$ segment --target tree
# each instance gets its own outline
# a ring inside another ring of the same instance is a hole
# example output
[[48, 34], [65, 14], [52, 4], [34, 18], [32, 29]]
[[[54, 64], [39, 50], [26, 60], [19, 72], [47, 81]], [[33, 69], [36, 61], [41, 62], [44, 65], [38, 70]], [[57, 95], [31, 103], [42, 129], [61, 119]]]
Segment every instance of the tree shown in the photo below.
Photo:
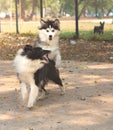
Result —
[[30, 15], [28, 19], [31, 20], [32, 20], [33, 15], [35, 14], [36, 15], [35, 9], [37, 8], [35, 7], [39, 7], [39, 4], [37, 0], [33, 0], [32, 5], [32, 10]]
[[60, 14], [64, 14], [63, 15], [67, 14], [74, 15], [75, 12], [74, 7], [75, 3], [74, 5], [74, 0], [71, 0], [71, 3], [70, 0], [59, 0], [60, 4]]
[[59, 11], [59, 1], [57, 0], [45, 0], [45, 5], [44, 5], [46, 12], [45, 10], [46, 14], [44, 15], [49, 15], [53, 17], [58, 17]]
[[10, 7], [10, 1], [8, 1], [0, 0], [0, 12], [7, 12]]
[[[81, 16], [85, 16], [86, 10], [90, 15], [91, 13], [96, 15], [97, 17], [99, 12], [104, 16], [105, 14], [108, 15], [113, 7], [113, 0], [78, 0], [79, 10], [79, 19]], [[50, 16], [56, 17], [64, 15], [69, 14], [72, 16], [76, 15], [75, 14], [74, 3], [75, 0], [43, 0], [43, 5], [45, 12], [46, 15], [52, 15]], [[40, 0], [17, 0], [19, 1], [18, 5], [19, 11], [19, 16], [23, 19], [31, 20], [34, 14], [37, 15], [39, 13], [40, 5]], [[0, 0], [0, 12], [10, 12], [11, 6], [10, 8], [11, 3], [10, 2], [12, 1], [13, 8], [13, 12], [15, 12], [15, 0]]]

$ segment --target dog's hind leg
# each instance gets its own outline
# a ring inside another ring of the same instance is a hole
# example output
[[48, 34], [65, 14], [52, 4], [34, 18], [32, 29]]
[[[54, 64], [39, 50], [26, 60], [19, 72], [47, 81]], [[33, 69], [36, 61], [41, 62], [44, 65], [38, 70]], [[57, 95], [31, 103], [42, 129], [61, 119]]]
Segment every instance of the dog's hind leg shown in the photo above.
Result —
[[35, 84], [31, 84], [31, 88], [29, 96], [28, 105], [27, 106], [28, 108], [32, 108], [35, 102], [39, 92], [39, 89]]
[[65, 87], [63, 86], [59, 86], [61, 90], [61, 95], [64, 95], [65, 93]]
[[61, 95], [64, 95], [65, 93], [65, 88], [62, 83], [61, 79], [59, 77], [55, 77], [57, 78], [53, 79], [54, 82], [59, 85], [61, 91]]
[[43, 84], [39, 87], [40, 96], [39, 94], [38, 100], [44, 99], [46, 96], [47, 94], [48, 96], [48, 93], [44, 87], [45, 87], [45, 83]]
[[65, 88], [62, 83], [61, 79], [60, 79], [58, 76], [54, 82], [58, 84], [60, 88], [61, 92], [61, 95], [64, 95], [65, 93]]
[[59, 75], [59, 70], [55, 68], [54, 67], [53, 72], [50, 76], [49, 74], [49, 80], [50, 80], [57, 84], [57, 86], [58, 84], [61, 90], [61, 95], [65, 94], [65, 87], [63, 85]]
[[40, 92], [38, 99], [39, 100], [41, 100], [45, 98], [46, 96], [46, 92], [42, 89]]

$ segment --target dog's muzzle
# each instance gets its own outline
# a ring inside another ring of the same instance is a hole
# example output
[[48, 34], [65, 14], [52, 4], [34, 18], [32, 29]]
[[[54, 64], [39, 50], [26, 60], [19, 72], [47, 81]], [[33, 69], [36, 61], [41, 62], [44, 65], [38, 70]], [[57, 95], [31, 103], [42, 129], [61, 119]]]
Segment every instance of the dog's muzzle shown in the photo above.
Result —
[[47, 54], [45, 54], [44, 56], [43, 54], [42, 60], [45, 60], [48, 64], [49, 60], [49, 59]]
[[49, 35], [49, 40], [52, 40], [52, 35]]

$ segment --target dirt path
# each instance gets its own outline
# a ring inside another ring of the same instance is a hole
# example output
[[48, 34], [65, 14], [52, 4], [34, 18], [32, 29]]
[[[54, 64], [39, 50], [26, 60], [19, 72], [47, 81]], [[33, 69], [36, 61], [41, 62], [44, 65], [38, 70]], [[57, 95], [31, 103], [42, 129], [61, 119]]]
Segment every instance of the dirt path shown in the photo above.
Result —
[[58, 87], [53, 84], [48, 84], [47, 89], [50, 93], [46, 99], [37, 102], [33, 110], [32, 111], [28, 111], [23, 103], [21, 98], [19, 85], [13, 69], [11, 61], [0, 61], [0, 130], [32, 130], [30, 129], [37, 130], [113, 130], [113, 64], [105, 63], [93, 63], [81, 62], [67, 61], [63, 61], [60, 70], [61, 76], [64, 84], [66, 88], [66, 93], [64, 96], [60, 96], [60, 92]]

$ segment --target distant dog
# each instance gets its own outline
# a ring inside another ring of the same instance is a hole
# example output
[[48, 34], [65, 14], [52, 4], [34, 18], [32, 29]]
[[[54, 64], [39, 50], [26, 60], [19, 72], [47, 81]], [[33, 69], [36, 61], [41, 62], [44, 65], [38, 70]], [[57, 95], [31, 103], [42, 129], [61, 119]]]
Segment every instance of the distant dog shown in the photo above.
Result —
[[61, 59], [60, 51], [59, 46], [59, 41], [60, 27], [60, 23], [58, 19], [52, 20], [46, 20], [46, 21], [42, 19], [41, 18], [40, 24], [41, 22], [41, 26], [39, 28], [39, 33], [38, 38], [34, 46], [37, 47], [41, 47], [42, 49], [49, 50], [52, 52], [50, 53], [49, 54], [49, 59], [54, 60], [57, 67], [60, 65]]
[[[28, 102], [27, 106], [28, 108], [32, 108], [35, 102], [37, 97], [38, 97], [40, 91], [46, 92], [45, 87], [45, 86], [48, 82], [50, 80], [59, 85], [63, 95], [65, 91], [65, 90], [62, 84], [62, 82], [59, 76], [59, 73], [55, 66], [55, 62], [54, 61], [49, 59], [48, 56], [48, 55], [50, 52], [51, 51], [41, 49], [40, 47], [33, 48], [32, 46], [28, 45], [26, 45], [23, 49], [19, 49], [19, 50], [16, 55], [14, 60], [14, 64], [18, 78], [20, 82], [21, 89], [23, 100], [27, 99], [28, 97]], [[31, 88], [29, 94], [28, 91], [27, 87]]]
[[94, 29], [94, 34], [99, 34], [99, 35], [104, 33], [104, 26], [105, 22], [100, 22], [100, 26], [95, 26]]

